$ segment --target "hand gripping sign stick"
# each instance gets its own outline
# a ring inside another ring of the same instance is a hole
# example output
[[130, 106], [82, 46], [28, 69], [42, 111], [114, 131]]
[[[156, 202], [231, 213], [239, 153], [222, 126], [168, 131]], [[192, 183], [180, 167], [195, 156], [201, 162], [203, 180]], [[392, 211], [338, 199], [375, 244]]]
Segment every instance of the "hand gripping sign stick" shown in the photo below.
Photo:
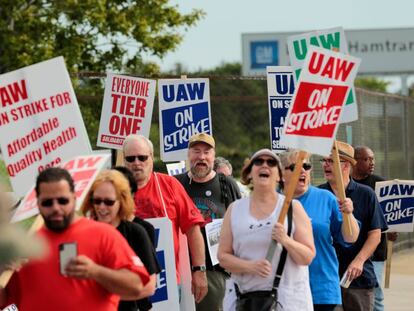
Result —
[[[42, 219], [41, 215], [37, 215], [28, 232], [28, 235], [32, 235], [33, 234], [40, 229], [43, 224], [43, 217]], [[0, 276], [0, 287], [6, 288], [4, 287], [6, 287], [14, 272], [14, 270], [5, 270]]]
[[[282, 209], [279, 216], [278, 221], [279, 223], [283, 224], [285, 220], [288, 210], [292, 201], [295, 189], [300, 176], [303, 161], [307, 154], [307, 152], [300, 150], [295, 164], [295, 168], [292, 174], [291, 181], [285, 192], [285, 198]], [[276, 247], [278, 242], [272, 239], [266, 255], [266, 259], [270, 262], [272, 262], [275, 253]]]
[[[337, 142], [335, 139], [332, 149], [332, 154], [334, 174], [338, 192], [337, 195], [340, 201], [343, 202], [346, 198], [345, 190], [342, 177], [342, 172], [340, 168], [340, 162], [339, 155], [337, 147]], [[343, 220], [345, 224], [345, 229], [347, 232], [345, 233], [352, 235], [352, 231], [350, 215], [348, 214], [342, 213]]]

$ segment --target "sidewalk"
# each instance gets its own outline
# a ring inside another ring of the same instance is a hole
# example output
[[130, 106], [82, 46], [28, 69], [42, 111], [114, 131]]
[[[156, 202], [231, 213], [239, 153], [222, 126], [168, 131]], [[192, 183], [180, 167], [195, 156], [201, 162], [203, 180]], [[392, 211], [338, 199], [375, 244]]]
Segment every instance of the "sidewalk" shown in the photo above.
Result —
[[404, 250], [393, 254], [391, 266], [390, 288], [384, 289], [385, 301], [385, 311], [410, 311], [414, 310], [414, 248]]

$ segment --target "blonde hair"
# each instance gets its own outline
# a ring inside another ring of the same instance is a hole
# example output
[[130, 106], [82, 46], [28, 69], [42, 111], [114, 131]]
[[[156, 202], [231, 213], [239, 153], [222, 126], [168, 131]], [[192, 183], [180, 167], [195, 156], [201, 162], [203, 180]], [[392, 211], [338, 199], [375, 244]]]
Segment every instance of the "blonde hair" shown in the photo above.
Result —
[[96, 219], [94, 207], [91, 200], [94, 192], [100, 185], [106, 182], [110, 182], [114, 187], [116, 194], [117, 200], [119, 200], [120, 206], [118, 213], [121, 220], [127, 220], [130, 216], [134, 214], [135, 210], [135, 204], [131, 195], [131, 191], [128, 180], [124, 176], [123, 174], [118, 171], [114, 170], [104, 170], [98, 174], [98, 175], [87, 194], [81, 208], [82, 214], [85, 215], [89, 214], [91, 218]]
[[[283, 168], [287, 166], [291, 163], [294, 163], [300, 151], [299, 149], [287, 149], [287, 150], [283, 152], [280, 154], [279, 155], [281, 162]], [[310, 159], [312, 155], [311, 153], [306, 152], [305, 159], [306, 160], [310, 161]]]

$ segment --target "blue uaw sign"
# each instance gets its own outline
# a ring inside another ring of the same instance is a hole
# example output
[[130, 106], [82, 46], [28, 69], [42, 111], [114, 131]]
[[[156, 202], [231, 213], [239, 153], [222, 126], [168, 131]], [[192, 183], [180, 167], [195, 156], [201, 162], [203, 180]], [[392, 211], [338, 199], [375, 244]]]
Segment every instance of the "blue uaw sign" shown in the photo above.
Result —
[[397, 232], [413, 232], [414, 200], [414, 181], [400, 180], [390, 180], [392, 181], [377, 182], [375, 190], [390, 231]]
[[150, 298], [153, 304], [153, 311], [170, 310], [178, 310], [179, 308], [178, 290], [177, 286], [175, 260], [174, 255], [172, 226], [171, 221], [165, 217], [163, 218], [156, 218], [146, 219], [155, 227], [156, 251], [157, 259], [161, 269], [161, 273], [157, 274], [156, 289], [154, 295]]
[[269, 66], [267, 69], [267, 82], [268, 94], [269, 116], [270, 129], [271, 149], [276, 152], [281, 152], [287, 149], [279, 143], [286, 116], [295, 90], [294, 78], [292, 68], [287, 66]]
[[181, 79], [179, 80], [159, 80], [158, 85], [159, 108], [160, 124], [160, 149], [161, 158], [164, 162], [168, 162], [185, 160], [187, 156], [188, 139], [194, 134], [204, 132], [212, 134], [210, 106], [209, 79]]

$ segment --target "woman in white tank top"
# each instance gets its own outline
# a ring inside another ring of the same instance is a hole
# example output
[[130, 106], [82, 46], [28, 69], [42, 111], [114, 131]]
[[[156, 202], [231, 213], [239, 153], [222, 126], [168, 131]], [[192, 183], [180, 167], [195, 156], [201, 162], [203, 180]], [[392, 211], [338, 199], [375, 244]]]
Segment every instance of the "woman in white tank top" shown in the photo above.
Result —
[[[311, 223], [300, 203], [294, 199], [293, 204], [293, 221], [291, 237], [287, 235], [287, 219], [283, 226], [277, 222], [284, 200], [284, 196], [276, 192], [277, 185], [282, 183], [282, 172], [279, 158], [270, 149], [261, 149], [253, 155], [242, 171], [242, 182], [246, 184], [253, 183], [253, 190], [249, 198], [243, 198], [233, 203], [228, 209], [223, 221], [218, 254], [220, 265], [233, 274], [227, 285], [224, 306], [224, 311], [235, 310], [236, 298], [234, 287], [234, 282], [237, 284], [241, 293], [262, 290], [271, 290], [283, 244], [288, 253], [278, 291], [278, 304], [282, 306], [284, 311], [295, 310], [307, 311], [312, 309], [312, 300], [309, 283], [308, 266], [315, 255]], [[271, 263], [265, 259], [272, 238], [278, 242], [275, 254]]]

